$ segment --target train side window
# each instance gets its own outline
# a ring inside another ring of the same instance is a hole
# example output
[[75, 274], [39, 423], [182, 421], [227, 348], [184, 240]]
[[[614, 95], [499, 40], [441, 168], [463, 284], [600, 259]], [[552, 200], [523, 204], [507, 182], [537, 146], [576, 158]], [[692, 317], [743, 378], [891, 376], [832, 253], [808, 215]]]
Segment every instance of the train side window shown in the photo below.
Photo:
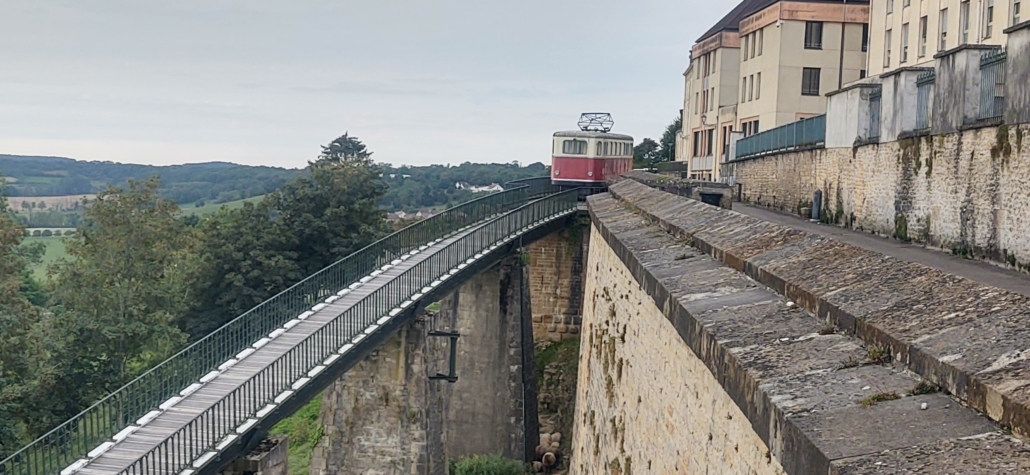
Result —
[[580, 140], [565, 140], [563, 143], [563, 153], [568, 154], [586, 154], [587, 142]]

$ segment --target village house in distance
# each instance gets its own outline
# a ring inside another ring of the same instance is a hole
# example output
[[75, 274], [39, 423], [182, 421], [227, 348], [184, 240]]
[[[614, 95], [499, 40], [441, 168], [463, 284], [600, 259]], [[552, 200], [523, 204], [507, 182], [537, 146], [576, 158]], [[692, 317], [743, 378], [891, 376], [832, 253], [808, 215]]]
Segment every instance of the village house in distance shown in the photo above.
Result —
[[690, 178], [717, 181], [721, 180], [720, 164], [727, 161], [733, 134], [745, 137], [805, 118], [824, 114], [826, 110], [825, 94], [866, 76], [870, 10], [868, 1], [800, 1], [744, 0], [697, 40], [691, 51], [691, 63], [686, 72], [682, 130], [680, 134], [676, 160], [686, 162]]

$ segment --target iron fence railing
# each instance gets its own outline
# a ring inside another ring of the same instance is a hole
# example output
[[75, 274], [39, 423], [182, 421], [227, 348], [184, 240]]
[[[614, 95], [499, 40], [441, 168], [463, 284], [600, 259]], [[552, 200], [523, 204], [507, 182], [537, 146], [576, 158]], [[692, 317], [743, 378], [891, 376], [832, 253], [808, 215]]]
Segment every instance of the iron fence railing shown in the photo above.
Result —
[[668, 173], [685, 172], [689, 171], [688, 168], [688, 162], [682, 161], [669, 161], [665, 162], [657, 163], [655, 167], [658, 173]]
[[881, 135], [881, 113], [882, 87], [878, 85], [870, 92], [869, 101], [869, 124], [868, 139], [871, 141], [878, 141]]
[[333, 264], [246, 312], [143, 374], [64, 423], [51, 430], [28, 445], [0, 461], [0, 475], [54, 475], [101, 444], [110, 441], [116, 434], [154, 410], [188, 386], [197, 382], [255, 342], [331, 295], [369, 275], [408, 252], [484, 219], [504, 213], [528, 202], [532, 194], [544, 192], [529, 185], [517, 185], [512, 189], [475, 199], [413, 224], [378, 241]]
[[978, 115], [978, 120], [983, 121], [999, 118], [1003, 115], [1005, 100], [1004, 94], [1006, 75], [1006, 67], [1007, 55], [1005, 51], [989, 52], [981, 57], [980, 68], [981, 76], [980, 101]]
[[825, 143], [826, 129], [826, 117], [824, 113], [823, 115], [802, 119], [796, 122], [782, 126], [738, 140], [736, 146], [735, 160], [757, 156], [769, 153], [788, 151], [802, 148], [818, 146]]
[[129, 475], [176, 474], [194, 464], [207, 454], [249, 420], [258, 418], [257, 413], [271, 404], [284, 392], [293, 389], [299, 381], [325, 365], [333, 355], [345, 351], [344, 346], [406, 302], [410, 305], [415, 295], [452, 270], [487, 251], [494, 245], [501, 244], [546, 221], [574, 212], [577, 208], [578, 190], [571, 190], [532, 202], [499, 217], [464, 236], [405, 271], [351, 307], [230, 393], [140, 458], [122, 473]]
[[917, 91], [916, 131], [922, 131], [930, 128], [930, 119], [931, 93], [936, 80], [936, 74], [934, 70], [929, 70], [919, 74], [916, 81]]
[[550, 175], [549, 176], [535, 177], [516, 180], [504, 183], [502, 187], [506, 190], [514, 189], [523, 186], [527, 187], [527, 192], [529, 197], [537, 197], [559, 192], [560, 188], [552, 183]]

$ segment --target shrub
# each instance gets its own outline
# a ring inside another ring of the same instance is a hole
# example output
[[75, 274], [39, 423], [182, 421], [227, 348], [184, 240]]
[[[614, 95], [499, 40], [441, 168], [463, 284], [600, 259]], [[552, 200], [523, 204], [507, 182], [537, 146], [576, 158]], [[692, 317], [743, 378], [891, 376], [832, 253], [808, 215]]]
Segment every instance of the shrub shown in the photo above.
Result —
[[51, 230], [47, 229], [48, 230], [43, 230], [41, 234], [42, 237], [49, 237], [53, 236], [53, 232]]
[[526, 473], [526, 466], [521, 462], [504, 458], [499, 455], [478, 455], [470, 458], [463, 458], [455, 464], [452, 473], [456, 475], [522, 475]]

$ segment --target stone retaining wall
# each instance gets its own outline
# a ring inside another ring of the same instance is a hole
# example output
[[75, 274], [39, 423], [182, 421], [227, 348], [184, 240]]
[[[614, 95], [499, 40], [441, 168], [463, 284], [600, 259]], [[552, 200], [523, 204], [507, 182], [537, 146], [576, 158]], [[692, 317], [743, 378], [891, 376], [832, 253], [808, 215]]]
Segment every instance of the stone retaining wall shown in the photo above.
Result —
[[736, 164], [736, 179], [742, 188], [742, 201], [792, 212], [811, 204], [814, 190], [823, 190], [823, 219], [849, 227], [939, 247], [959, 254], [1000, 262], [1030, 272], [1030, 139], [1030, 125], [981, 128], [940, 136], [915, 138], [854, 148], [840, 148], [779, 154], [742, 161]]
[[[1030, 352], [1026, 352], [1030, 299], [808, 234], [665, 193], [628, 180], [611, 186], [611, 194], [589, 198], [594, 231], [589, 254], [572, 473], [614, 473], [647, 472], [835, 474], [916, 473], [1012, 474], [1030, 471], [1030, 455], [1023, 441], [1006, 434], [1002, 425], [1019, 434], [1030, 434]], [[935, 385], [956, 396], [933, 392]]]

